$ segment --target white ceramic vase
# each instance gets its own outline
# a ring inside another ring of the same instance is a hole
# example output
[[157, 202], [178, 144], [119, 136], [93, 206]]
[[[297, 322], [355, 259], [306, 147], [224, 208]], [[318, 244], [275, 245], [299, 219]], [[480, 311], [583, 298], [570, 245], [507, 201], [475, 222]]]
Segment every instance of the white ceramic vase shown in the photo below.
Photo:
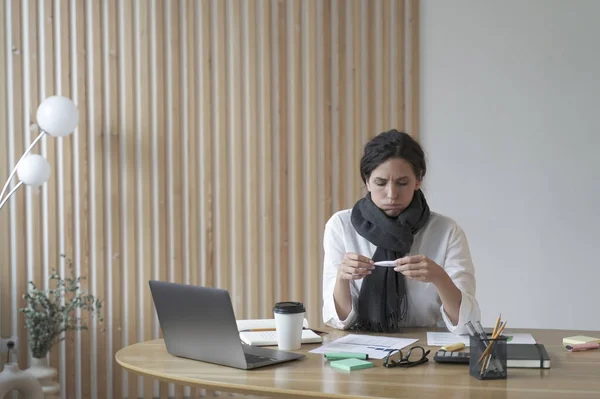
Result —
[[33, 357], [31, 360], [30, 367], [26, 370], [36, 378], [42, 387], [42, 390], [44, 394], [44, 399], [60, 399], [60, 384], [55, 379], [58, 374], [56, 369], [49, 366], [46, 358], [37, 358]]
[[15, 363], [8, 363], [4, 365], [4, 369], [0, 373], [0, 398], [11, 397], [10, 392], [20, 392], [23, 397], [31, 399], [44, 399], [43, 393], [39, 383], [30, 373], [19, 369], [18, 365]]

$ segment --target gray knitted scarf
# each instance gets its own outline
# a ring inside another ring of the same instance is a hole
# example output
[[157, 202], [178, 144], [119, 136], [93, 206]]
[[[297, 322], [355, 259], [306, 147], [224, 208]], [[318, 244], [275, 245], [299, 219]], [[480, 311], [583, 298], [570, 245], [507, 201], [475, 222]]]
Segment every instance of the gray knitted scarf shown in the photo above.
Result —
[[[377, 247], [372, 257], [372, 261], [394, 260], [405, 256], [410, 250], [413, 243], [414, 236], [427, 222], [430, 216], [430, 211], [424, 195], [421, 190], [417, 190], [409, 206], [397, 217], [390, 217], [374, 204], [369, 193], [358, 201], [352, 209], [351, 220], [354, 227], [358, 233]], [[381, 332], [397, 332], [399, 328], [399, 322], [406, 319], [408, 305], [405, 278], [402, 274], [389, 267], [377, 267], [363, 279], [358, 301], [358, 319], [354, 329]]]

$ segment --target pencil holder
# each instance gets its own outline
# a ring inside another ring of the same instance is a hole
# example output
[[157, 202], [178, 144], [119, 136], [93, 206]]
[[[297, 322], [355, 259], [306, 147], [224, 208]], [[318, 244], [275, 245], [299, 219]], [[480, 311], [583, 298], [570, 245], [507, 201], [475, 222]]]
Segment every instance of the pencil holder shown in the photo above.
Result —
[[507, 379], [507, 337], [501, 336], [494, 339], [489, 336], [482, 338], [470, 335], [470, 359], [469, 363], [470, 371], [470, 375], [481, 380], [494, 379]]

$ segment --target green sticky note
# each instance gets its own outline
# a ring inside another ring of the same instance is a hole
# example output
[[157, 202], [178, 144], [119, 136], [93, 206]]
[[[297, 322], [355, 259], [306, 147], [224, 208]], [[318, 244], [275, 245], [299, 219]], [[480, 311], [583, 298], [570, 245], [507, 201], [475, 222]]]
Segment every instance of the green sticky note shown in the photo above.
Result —
[[338, 360], [352, 358], [366, 360], [368, 359], [368, 354], [360, 353], [342, 352], [338, 352], [336, 353], [325, 353], [325, 358], [329, 360]]
[[373, 363], [369, 361], [365, 361], [363, 360], [350, 358], [350, 359], [339, 360], [331, 361], [330, 366], [338, 369], [346, 371], [350, 371], [369, 368], [373, 367]]

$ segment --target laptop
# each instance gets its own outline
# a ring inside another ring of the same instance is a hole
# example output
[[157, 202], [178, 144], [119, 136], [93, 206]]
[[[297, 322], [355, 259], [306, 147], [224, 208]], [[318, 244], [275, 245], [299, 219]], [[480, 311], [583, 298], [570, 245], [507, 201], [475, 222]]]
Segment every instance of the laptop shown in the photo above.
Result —
[[222, 289], [151, 280], [149, 284], [168, 353], [175, 356], [241, 369], [248, 370], [304, 358], [305, 355], [284, 351], [247, 345], [241, 341], [229, 292]]

